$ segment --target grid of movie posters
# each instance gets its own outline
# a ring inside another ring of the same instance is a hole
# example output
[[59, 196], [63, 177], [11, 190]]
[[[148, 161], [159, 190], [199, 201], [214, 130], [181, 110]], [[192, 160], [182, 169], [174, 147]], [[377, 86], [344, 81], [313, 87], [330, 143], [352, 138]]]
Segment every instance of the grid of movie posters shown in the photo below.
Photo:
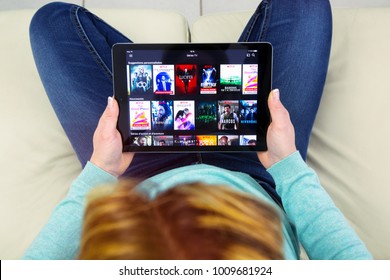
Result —
[[258, 110], [257, 102], [259, 69], [257, 64], [222, 64], [218, 65], [206, 64], [129, 64], [127, 70], [128, 82], [130, 133], [133, 145], [146, 146], [231, 146], [256, 145], [256, 130]]

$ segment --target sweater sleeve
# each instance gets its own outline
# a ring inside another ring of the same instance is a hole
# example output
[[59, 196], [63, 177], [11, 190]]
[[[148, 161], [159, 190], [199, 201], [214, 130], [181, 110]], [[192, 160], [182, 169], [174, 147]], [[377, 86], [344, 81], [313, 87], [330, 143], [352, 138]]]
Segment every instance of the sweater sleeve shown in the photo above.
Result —
[[47, 223], [43, 228], [25, 253], [22, 259], [39, 259], [47, 260], [54, 259], [58, 260], [75, 259], [79, 252], [82, 222], [84, 211], [85, 198], [88, 192], [94, 187], [100, 184], [110, 183], [114, 183], [118, 180], [115, 177], [92, 164], [88, 162], [84, 169], [72, 184], [66, 197], [57, 205]]
[[300, 156], [299, 152], [296, 152], [278, 163], [270, 167], [268, 171], [274, 178], [276, 185], [276, 189], [282, 200], [287, 215], [296, 228], [299, 240], [305, 249], [310, 259], [372, 259], [371, 255], [364, 244], [350, 226], [341, 212], [334, 204], [331, 198], [321, 186], [317, 176], [313, 170], [309, 168]]

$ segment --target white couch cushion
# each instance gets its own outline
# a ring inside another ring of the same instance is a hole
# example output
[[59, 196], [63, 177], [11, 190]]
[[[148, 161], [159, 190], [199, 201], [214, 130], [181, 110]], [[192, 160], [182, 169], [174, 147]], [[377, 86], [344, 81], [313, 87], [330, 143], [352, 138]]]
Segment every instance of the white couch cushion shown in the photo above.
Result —
[[390, 154], [390, 109], [390, 85], [389, 81], [390, 49], [390, 8], [378, 9], [338, 9], [334, 11], [334, 31], [330, 64], [323, 98], [310, 142], [308, 162], [317, 171], [324, 186], [377, 259], [390, 259], [390, 182], [388, 158]]
[[191, 28], [191, 42], [210, 43], [237, 42], [242, 32], [248, 21], [253, 13], [252, 11], [241, 11], [243, 12], [227, 13], [223, 13], [203, 16], [196, 21], [194, 23]]
[[184, 43], [189, 41], [189, 28], [186, 19], [176, 12], [155, 10], [131, 9], [89, 9], [94, 13], [125, 35], [135, 43]]
[[[309, 146], [308, 163], [316, 170], [324, 187], [377, 259], [390, 259], [390, 182], [388, 158], [390, 154], [390, 108], [390, 85], [389, 81], [390, 49], [390, 8], [339, 9], [333, 9], [333, 39], [329, 70], [323, 97]], [[194, 42], [236, 42], [252, 12], [241, 12], [204, 16], [194, 23], [191, 34]]]
[[[0, 241], [0, 259], [10, 259], [19, 258], [47, 220], [53, 208], [65, 195], [72, 181], [82, 169], [55, 115], [45, 94], [35, 67], [30, 48], [28, 29], [34, 10], [0, 11], [0, 34], [2, 41], [0, 56], [0, 94], [3, 106], [0, 112], [0, 120], [2, 135], [0, 139], [0, 168], [1, 172], [0, 181], [0, 218], [1, 222]], [[171, 12], [140, 10], [95, 10], [97, 14], [115, 27], [135, 42], [188, 42], [188, 26], [186, 21], [181, 15]], [[150, 17], [153, 21], [145, 20]]]
[[28, 26], [34, 11], [1, 12], [0, 19], [0, 33], [2, 38], [8, 38], [2, 42], [0, 76], [1, 96], [3, 107], [0, 113], [2, 136], [0, 140], [0, 168], [1, 172], [0, 181], [1, 192], [0, 215], [2, 226], [0, 233], [0, 258], [18, 258], [40, 229], [47, 219], [52, 209], [56, 204], [66, 193], [68, 187], [72, 180], [80, 170], [80, 166], [66, 137], [46, 97], [34, 64], [29, 43]]

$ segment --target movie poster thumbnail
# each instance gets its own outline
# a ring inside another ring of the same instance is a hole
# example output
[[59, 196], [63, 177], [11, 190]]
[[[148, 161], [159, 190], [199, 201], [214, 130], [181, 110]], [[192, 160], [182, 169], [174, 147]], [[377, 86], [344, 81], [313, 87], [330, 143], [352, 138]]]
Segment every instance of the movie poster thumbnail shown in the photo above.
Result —
[[219, 135], [218, 138], [218, 146], [238, 146], [239, 144], [239, 136], [237, 135], [230, 135], [226, 134], [228, 135]]
[[196, 103], [196, 125], [197, 129], [210, 129], [214, 127], [215, 129], [217, 126], [217, 102], [207, 101], [201, 101]]
[[198, 93], [197, 92], [197, 66], [193, 64], [179, 64], [175, 66], [175, 74], [176, 94], [190, 95]]
[[179, 101], [174, 101], [174, 129], [177, 130], [195, 130], [195, 120], [194, 101], [182, 100], [177, 100]]
[[196, 137], [197, 141], [197, 145], [200, 146], [217, 146], [217, 136], [215, 135], [197, 135]]
[[174, 143], [173, 136], [171, 135], [166, 135], [162, 136], [154, 136], [153, 139], [153, 145], [156, 146], [173, 146], [173, 141]]
[[174, 75], [174, 65], [153, 65], [153, 71], [154, 89], [154, 93], [157, 94], [163, 94], [174, 95], [175, 84]]
[[139, 136], [134, 136], [133, 139], [133, 146], [150, 146], [152, 145], [152, 141], [151, 136], [145, 136], [141, 135]]
[[174, 146], [195, 146], [197, 141], [196, 136], [192, 135], [174, 135], [173, 140]]
[[224, 100], [222, 101], [218, 101], [218, 110], [219, 114], [218, 127], [219, 130], [237, 130], [239, 126], [239, 119], [238, 115], [239, 109], [239, 101], [237, 100]]
[[216, 94], [217, 92], [218, 85], [219, 81], [219, 76], [218, 69], [215, 65], [211, 65], [210, 64], [206, 65], [202, 65], [200, 71], [200, 94]]
[[152, 126], [153, 130], [173, 130], [173, 101], [168, 100], [164, 101], [159, 100], [161, 101], [151, 101], [152, 122]]
[[257, 100], [240, 100], [240, 112], [239, 117], [241, 125], [242, 124], [256, 124], [257, 122]]
[[152, 66], [150, 65], [128, 65], [128, 71], [130, 68], [130, 73], [128, 73], [128, 94], [140, 95], [141, 96], [147, 94], [152, 94], [153, 92], [152, 79]]
[[243, 67], [243, 80], [242, 87], [243, 85], [242, 93], [245, 94], [257, 94], [258, 88], [258, 65], [256, 64], [244, 64]]
[[130, 101], [129, 104], [130, 129], [133, 130], [150, 130], [151, 128], [150, 109], [150, 102], [148, 101]]
[[251, 146], [251, 145], [255, 146], [257, 143], [256, 138], [257, 140], [256, 135], [241, 135], [240, 138], [240, 145], [243, 146]]
[[223, 93], [240, 93], [242, 88], [241, 79], [241, 73], [242, 69], [241, 64], [221, 64], [220, 69], [220, 91]]

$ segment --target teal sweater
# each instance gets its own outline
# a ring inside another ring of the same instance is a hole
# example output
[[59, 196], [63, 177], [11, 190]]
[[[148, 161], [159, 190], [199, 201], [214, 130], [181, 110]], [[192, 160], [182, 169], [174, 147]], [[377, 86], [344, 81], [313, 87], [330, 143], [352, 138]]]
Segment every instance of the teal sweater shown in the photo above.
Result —
[[[260, 187], [258, 183], [247, 174], [235, 172], [204, 164], [192, 165], [168, 171], [147, 179], [138, 186], [139, 191], [145, 192], [152, 199], [162, 192], [180, 183], [200, 181], [210, 184], [227, 185], [238, 191], [246, 192], [272, 205], [279, 211], [283, 221], [282, 227], [284, 238], [284, 255], [286, 259], [299, 259], [299, 244], [302, 244], [310, 259], [372, 259], [372, 256], [325, 191], [321, 186], [315, 173], [305, 163], [298, 152], [296, 152], [267, 170], [274, 178], [277, 192], [281, 198], [285, 209], [284, 213], [265, 191]], [[97, 185], [117, 182], [116, 178], [88, 162], [78, 178], [74, 181], [66, 198], [56, 207], [49, 220], [24, 255], [22, 259], [76, 259], [79, 251], [82, 222], [85, 205], [85, 198], [88, 192]]]

